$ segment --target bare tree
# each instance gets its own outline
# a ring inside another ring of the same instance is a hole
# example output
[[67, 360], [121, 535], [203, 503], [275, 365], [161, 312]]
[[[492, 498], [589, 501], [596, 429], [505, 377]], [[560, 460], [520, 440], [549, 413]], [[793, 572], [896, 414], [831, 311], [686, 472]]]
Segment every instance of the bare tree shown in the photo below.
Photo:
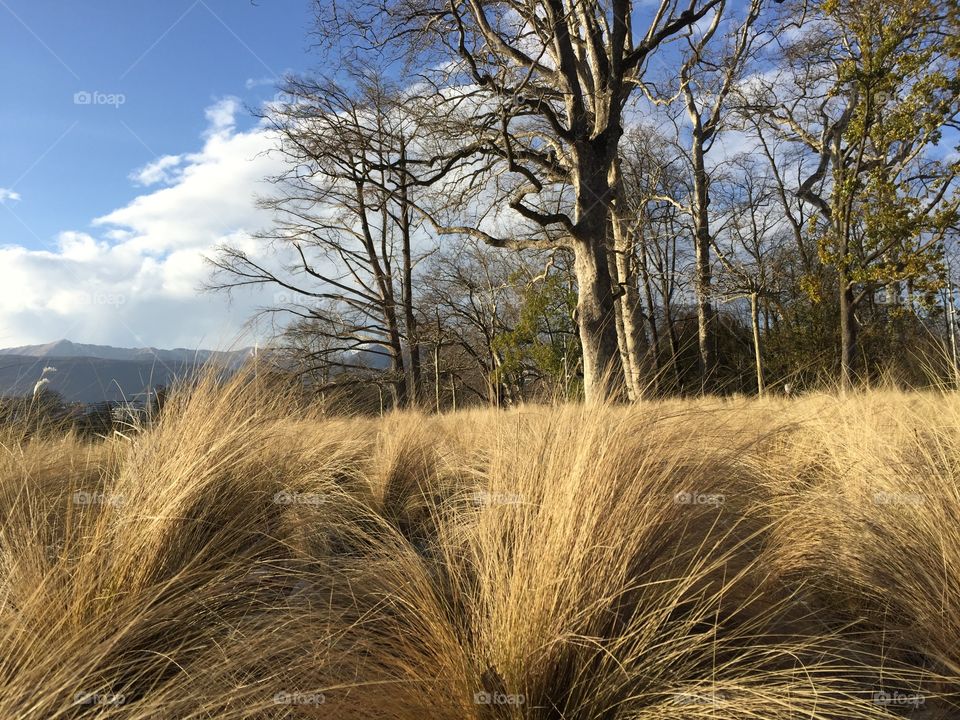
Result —
[[[511, 400], [511, 383], [498, 372], [503, 360], [496, 339], [516, 322], [517, 304], [511, 275], [514, 269], [503, 255], [478, 247], [478, 241], [469, 238], [449, 248], [444, 248], [430, 259], [428, 271], [425, 275], [425, 308], [429, 308], [436, 320], [433, 342], [445, 345], [448, 351], [456, 350], [459, 356], [465, 356], [484, 384], [482, 390], [467, 384], [467, 389], [484, 398], [489, 404], [498, 406]], [[435, 352], [435, 382], [443, 374], [439, 365], [442, 355]], [[461, 374], [467, 369], [460, 366]]]
[[[580, 371], [576, 335], [567, 301], [567, 286], [572, 284], [568, 254], [561, 250], [516, 253], [493, 250], [474, 238], [465, 238], [462, 242], [442, 249], [430, 258], [422, 301], [424, 317], [432, 317], [431, 339], [446, 348], [446, 355], [434, 352], [435, 376], [456, 372], [465, 382], [466, 388], [495, 406], [515, 403], [528, 398], [530, 389], [560, 390], [568, 396]], [[558, 283], [562, 286], [556, 306], [550, 304], [539, 290], [548, 286], [555, 288]], [[472, 384], [469, 377], [479, 377], [482, 382], [482, 391]], [[435, 364], [442, 360], [450, 366], [442, 370]], [[562, 348], [558, 353], [549, 353], [547, 349]], [[466, 359], [470, 372], [459, 359]], [[530, 362], [531, 350], [536, 362]], [[549, 378], [551, 372], [560, 377]]]
[[718, 280], [718, 286], [725, 301], [749, 300], [750, 321], [758, 395], [764, 396], [765, 386], [760, 317], [761, 303], [779, 296], [781, 278], [778, 261], [785, 249], [784, 235], [788, 232], [776, 196], [778, 186], [767, 177], [759, 161], [742, 155], [735, 160], [735, 172], [724, 184], [721, 199], [723, 207], [724, 223], [713, 236], [712, 245], [720, 261], [724, 272]]
[[[680, 350], [673, 305], [674, 299], [685, 290], [688, 261], [678, 243], [687, 227], [681, 214], [682, 198], [689, 196], [689, 188], [682, 166], [683, 160], [665, 135], [648, 123], [631, 127], [625, 136], [619, 165], [621, 188], [615, 209], [621, 240], [617, 248], [618, 263], [629, 263], [630, 272], [625, 276], [640, 289], [644, 301], [628, 305], [644, 323], [646, 329], [642, 343], [646, 347], [649, 361], [637, 363], [635, 367], [652, 366], [653, 378], [648, 384], [655, 388], [663, 387], [668, 377], [675, 388], [681, 383], [678, 359]], [[662, 360], [664, 343], [666, 347], [666, 364]], [[631, 298], [626, 291], [622, 297]]]
[[[690, 219], [695, 259], [694, 285], [696, 297], [700, 381], [702, 392], [710, 386], [716, 372], [716, 352], [713, 328], [716, 312], [712, 297], [713, 262], [711, 256], [713, 237], [711, 230], [711, 175], [716, 171], [708, 165], [707, 158], [721, 133], [730, 127], [730, 107], [736, 88], [757, 51], [770, 39], [769, 28], [758, 23], [767, 0], [750, 0], [741, 19], [734, 16], [735, 10], [723, 0], [713, 8], [710, 22], [705, 29], [692, 26], [685, 32], [686, 50], [680, 67], [675, 98], [683, 108], [671, 114], [675, 129], [675, 140], [688, 165], [691, 192], [688, 198], [671, 198]], [[665, 90], [649, 97], [654, 104], [664, 104]], [[676, 115], [686, 116], [684, 123]]]
[[417, 223], [411, 191], [415, 183], [410, 171], [411, 132], [395, 93], [375, 75], [357, 75], [349, 89], [334, 82], [290, 79], [284, 89], [288, 101], [271, 106], [263, 115], [277, 139], [276, 150], [286, 162], [282, 173], [274, 179], [275, 194], [260, 201], [276, 218], [273, 226], [259, 236], [279, 257], [292, 259], [280, 268], [273, 257], [261, 257], [241, 246], [223, 246], [211, 261], [217, 270], [212, 286], [221, 290], [253, 285], [274, 286], [278, 291], [276, 304], [266, 310], [297, 320], [299, 338], [308, 330], [323, 342], [312, 341], [309, 361], [314, 364], [324, 362], [344, 370], [359, 369], [380, 357], [389, 365], [394, 402], [400, 406], [416, 402], [420, 383], [421, 353], [415, 307], [413, 272], [417, 261], [414, 238]]
[[[447, 59], [439, 73], [425, 73], [441, 98], [466, 110], [458, 116], [472, 127], [467, 150], [494, 160], [510, 208], [525, 221], [551, 231], [550, 243], [565, 242], [574, 251], [578, 290], [578, 314], [587, 398], [598, 398], [607, 375], [618, 391], [624, 382], [615, 322], [615, 290], [608, 257], [609, 236], [619, 142], [624, 131], [624, 108], [643, 80], [649, 58], [661, 45], [704, 17], [720, 0], [664, 0], [652, 9], [645, 29], [634, 28], [646, 9], [636, 0], [381, 0], [372, 0], [350, 14], [355, 26], [369, 28], [364, 36], [381, 45], [384, 40], [401, 41], [418, 52], [427, 47], [435, 60]], [[446, 229], [468, 233], [500, 247], [519, 245], [515, 236], [462, 225]], [[464, 156], [463, 146], [454, 153]]]

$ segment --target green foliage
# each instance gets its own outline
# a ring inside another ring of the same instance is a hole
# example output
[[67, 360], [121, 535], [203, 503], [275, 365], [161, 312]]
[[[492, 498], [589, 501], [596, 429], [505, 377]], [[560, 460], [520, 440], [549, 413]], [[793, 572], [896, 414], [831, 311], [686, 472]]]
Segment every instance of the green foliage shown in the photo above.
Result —
[[[521, 292], [521, 308], [516, 324], [509, 330], [498, 335], [494, 341], [495, 349], [503, 359], [496, 373], [498, 382], [512, 382], [520, 386], [532, 380], [542, 380], [555, 388], [563, 388], [569, 392], [581, 360], [581, 352], [573, 316], [577, 301], [576, 292], [560, 274], [549, 274], [544, 278], [526, 284]], [[512, 282], [521, 283], [523, 278], [513, 277]]]
[[820, 220], [821, 260], [838, 268], [846, 281], [863, 286], [877, 286], [910, 278], [934, 290], [941, 275], [942, 235], [958, 221], [958, 199], [951, 185], [957, 167], [929, 157], [927, 152], [941, 141], [943, 127], [960, 111], [960, 84], [956, 72], [956, 45], [949, 22], [943, 15], [944, 4], [935, 0], [830, 0], [822, 6], [826, 16], [835, 22], [837, 67], [832, 96], [843, 98], [849, 118], [842, 135], [842, 147], [834, 150], [830, 221]]

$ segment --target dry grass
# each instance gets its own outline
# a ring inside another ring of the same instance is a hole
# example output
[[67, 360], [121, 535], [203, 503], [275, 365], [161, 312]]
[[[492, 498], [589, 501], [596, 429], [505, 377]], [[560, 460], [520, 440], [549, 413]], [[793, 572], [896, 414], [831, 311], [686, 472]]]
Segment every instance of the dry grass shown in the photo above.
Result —
[[0, 443], [0, 718], [183, 718], [608, 719], [957, 717], [960, 664], [960, 401], [952, 396], [876, 392], [849, 399], [813, 395], [799, 400], [668, 402], [628, 407], [530, 407], [507, 412], [472, 411], [441, 417], [405, 413], [376, 420], [292, 412], [284, 398], [237, 381], [225, 389], [209, 384], [172, 400], [159, 427], [91, 444], [74, 437], [3, 437]]

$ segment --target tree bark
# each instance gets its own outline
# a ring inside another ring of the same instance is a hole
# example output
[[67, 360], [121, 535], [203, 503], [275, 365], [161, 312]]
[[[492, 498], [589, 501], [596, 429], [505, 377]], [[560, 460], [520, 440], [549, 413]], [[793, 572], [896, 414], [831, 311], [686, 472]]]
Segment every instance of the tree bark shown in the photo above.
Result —
[[615, 164], [612, 181], [615, 192], [615, 204], [611, 213], [613, 236], [613, 252], [611, 272], [615, 278], [619, 289], [617, 301], [617, 326], [620, 337], [620, 348], [628, 396], [631, 401], [639, 400], [643, 393], [642, 373], [643, 369], [643, 351], [646, 340], [636, 275], [634, 271], [635, 259], [633, 239], [627, 228], [625, 192], [619, 167]]
[[649, 270], [647, 265], [646, 240], [641, 237], [639, 265], [644, 291], [644, 298], [648, 312], [646, 318], [650, 331], [650, 341], [648, 347], [653, 365], [653, 385], [655, 392], [659, 393], [662, 380], [661, 375], [662, 371], [660, 353], [660, 342], [659, 331], [657, 323]]
[[[636, 399], [635, 391], [630, 381], [633, 375], [626, 339], [626, 333], [624, 321], [624, 308], [623, 297], [620, 295], [615, 298], [614, 305], [615, 320], [619, 355], [621, 364], [624, 370], [625, 388], [628, 400], [632, 402]], [[608, 270], [616, 282], [617, 277], [616, 266], [612, 266]], [[613, 258], [608, 258], [609, 263], [613, 265]]]
[[692, 146], [692, 156], [694, 164], [694, 186], [693, 209], [695, 260], [695, 283], [698, 329], [699, 370], [701, 381], [701, 392], [707, 392], [713, 384], [715, 369], [715, 355], [713, 345], [714, 310], [711, 300], [711, 286], [712, 282], [710, 252], [711, 237], [709, 223], [709, 181], [705, 168], [702, 141], [695, 137]]
[[609, 395], [616, 397], [625, 383], [617, 336], [613, 293], [605, 244], [577, 240], [574, 245], [575, 269], [578, 285], [578, 324], [582, 348], [585, 398], [589, 402], [601, 401]]
[[616, 159], [618, 134], [609, 129], [604, 138], [579, 144], [577, 148], [576, 199], [576, 222], [573, 227], [574, 268], [578, 286], [578, 323], [583, 355], [584, 393], [587, 402], [597, 402], [605, 399], [624, 400], [626, 380], [618, 339], [616, 316], [616, 303], [610, 266], [608, 238], [612, 216], [612, 189], [608, 179]]
[[753, 340], [757, 383], [758, 389], [758, 396], [763, 397], [765, 391], [763, 367], [760, 339], [760, 328], [759, 315], [758, 294], [754, 292], [750, 295], [751, 307], [751, 321], [753, 336]]
[[854, 367], [858, 330], [855, 314], [854, 291], [849, 281], [841, 273], [840, 312], [841, 358], [841, 386], [844, 393], [854, 388], [855, 380], [855, 374]]
[[441, 345], [439, 338], [438, 338], [434, 346], [434, 381], [435, 407], [438, 414], [441, 412], [441, 380], [440, 367]]
[[644, 319], [634, 273], [632, 272], [630, 250], [626, 247], [616, 252], [616, 262], [618, 277], [622, 290], [619, 300], [621, 308], [625, 350], [625, 360], [624, 365], [627, 376], [627, 387], [633, 401], [640, 399], [643, 394], [643, 358], [647, 339], [643, 325]]
[[406, 407], [409, 401], [408, 386], [406, 375], [401, 337], [396, 325], [395, 315], [391, 312], [386, 314], [388, 324], [390, 328], [387, 349], [390, 356], [390, 369], [394, 379], [390, 384], [390, 394], [394, 407]]

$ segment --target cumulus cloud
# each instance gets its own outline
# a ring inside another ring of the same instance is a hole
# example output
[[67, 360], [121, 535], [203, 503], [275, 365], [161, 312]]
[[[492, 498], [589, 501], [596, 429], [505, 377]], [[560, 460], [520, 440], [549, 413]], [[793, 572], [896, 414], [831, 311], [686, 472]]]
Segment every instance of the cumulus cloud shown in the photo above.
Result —
[[[199, 152], [161, 157], [130, 175], [136, 184], [153, 187], [122, 207], [93, 220], [90, 232], [67, 230], [59, 234], [52, 249], [30, 249], [17, 245], [0, 247], [0, 346], [48, 342], [63, 337], [85, 342], [119, 345], [153, 345], [163, 347], [224, 347], [243, 341], [244, 323], [257, 308], [270, 303], [272, 290], [233, 293], [233, 297], [199, 292], [210, 271], [204, 259], [222, 242], [242, 242], [270, 220], [256, 205], [256, 196], [267, 191], [262, 179], [278, 172], [278, 158], [265, 152], [273, 145], [267, 129], [257, 126], [247, 130], [236, 129], [240, 102], [230, 97], [211, 106], [206, 113], [209, 125]], [[0, 200], [18, 198], [15, 193], [0, 191]]]

